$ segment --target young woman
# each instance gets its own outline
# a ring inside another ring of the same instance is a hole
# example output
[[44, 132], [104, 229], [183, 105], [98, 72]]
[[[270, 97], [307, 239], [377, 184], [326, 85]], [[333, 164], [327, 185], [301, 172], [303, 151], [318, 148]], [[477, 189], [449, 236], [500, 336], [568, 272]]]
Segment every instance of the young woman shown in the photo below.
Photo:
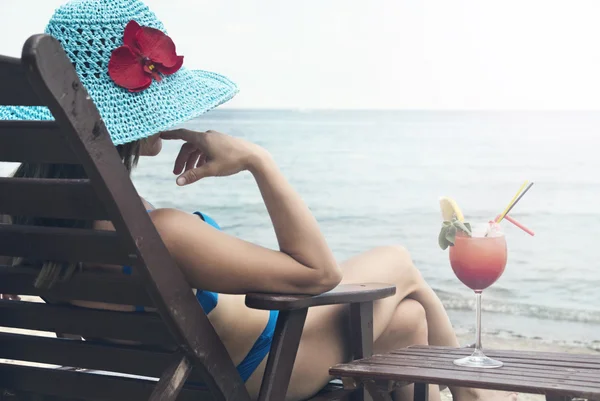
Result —
[[[311, 212], [283, 176], [266, 149], [244, 140], [213, 131], [199, 132], [171, 128], [200, 115], [233, 97], [238, 88], [225, 77], [204, 71], [191, 71], [182, 66], [184, 58], [177, 54], [175, 46], [154, 14], [139, 0], [76, 0], [59, 7], [45, 30], [60, 41], [74, 64], [82, 82], [95, 102], [126, 167], [131, 170], [141, 156], [155, 156], [161, 151], [162, 140], [183, 141], [174, 166], [178, 186], [193, 185], [204, 177], [229, 176], [247, 170], [254, 176], [272, 221], [279, 245], [279, 250], [268, 249], [223, 232], [209, 216], [175, 209], [155, 209], [144, 200], [151, 218], [170, 252], [192, 286], [197, 289], [198, 299], [227, 348], [251, 394], [257, 396], [278, 312], [249, 309], [244, 305], [244, 293], [263, 292], [317, 294], [330, 290], [340, 283], [383, 282], [397, 285], [397, 295], [376, 302], [374, 308], [374, 351], [378, 353], [414, 344], [459, 346], [450, 322], [440, 301], [415, 268], [407, 251], [400, 246], [387, 246], [373, 249], [342, 262], [336, 261]], [[329, 381], [328, 367], [349, 360], [348, 307], [339, 305], [313, 308], [309, 311], [288, 393], [289, 401], [309, 398]], [[22, 164], [15, 174], [22, 177], [77, 178], [85, 174], [80, 168], [66, 165]], [[52, 119], [47, 109], [24, 107], [0, 107], [0, 119]], [[463, 388], [451, 388], [456, 400], [516, 400], [516, 395]], [[47, 261], [37, 285], [51, 285], [58, 267]], [[412, 400], [411, 387], [397, 391], [396, 400]], [[41, 221], [30, 221], [15, 217], [13, 224], [57, 224]], [[99, 221], [89, 224], [100, 229], [113, 229], [110, 222]], [[439, 400], [439, 392], [433, 390], [430, 400]], [[112, 308], [117, 306], [80, 304], [84, 306]], [[85, 266], [94, 269], [124, 267]], [[131, 310], [130, 306], [118, 306], [123, 310]]]

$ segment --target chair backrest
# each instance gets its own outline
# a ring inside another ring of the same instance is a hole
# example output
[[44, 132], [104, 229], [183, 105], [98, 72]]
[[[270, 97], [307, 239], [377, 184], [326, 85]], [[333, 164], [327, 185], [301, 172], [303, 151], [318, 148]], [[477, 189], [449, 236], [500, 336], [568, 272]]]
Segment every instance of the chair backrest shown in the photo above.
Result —
[[[0, 121], [0, 161], [80, 164], [87, 175], [87, 179], [68, 179], [0, 178], [0, 215], [27, 216], [46, 218], [112, 221], [116, 231], [10, 224], [0, 224], [0, 255], [37, 260], [84, 263], [98, 263], [133, 267], [133, 274], [128, 276], [109, 272], [81, 272], [47, 290], [35, 288], [33, 282], [41, 266], [0, 266], [0, 293], [41, 296], [52, 300], [52, 304], [28, 302], [0, 301], [0, 326], [62, 333], [89, 338], [133, 341], [144, 345], [119, 345], [104, 341], [81, 341], [21, 334], [0, 333], [0, 358], [104, 370], [158, 378], [177, 355], [187, 357], [193, 366], [190, 381], [201, 381], [216, 400], [248, 400], [248, 393], [223, 345], [152, 224], [97, 110], [58, 41], [48, 35], [34, 35], [25, 43], [21, 60], [0, 56], [0, 105], [45, 106], [51, 111], [55, 121]], [[106, 392], [110, 386], [121, 394], [118, 399], [139, 399], [127, 380], [120, 388], [112, 377], [109, 386], [97, 377], [81, 379], [82, 374], [64, 370], [41, 373], [35, 369], [2, 364], [0, 374], [0, 387], [9, 385], [28, 391], [58, 393], [67, 391], [67, 395], [79, 398], [92, 391], [96, 399], [115, 397]], [[132, 313], [82, 308], [69, 305], [70, 300], [78, 300], [155, 307], [157, 312]], [[59, 390], [49, 377], [69, 390]], [[94, 381], [94, 388], [84, 385], [87, 379]]]

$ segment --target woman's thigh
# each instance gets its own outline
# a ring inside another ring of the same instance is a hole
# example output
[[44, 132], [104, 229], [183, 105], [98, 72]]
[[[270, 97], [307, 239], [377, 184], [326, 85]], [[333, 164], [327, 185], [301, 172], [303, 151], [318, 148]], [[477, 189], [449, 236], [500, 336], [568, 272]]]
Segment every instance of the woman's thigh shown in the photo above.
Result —
[[[331, 366], [349, 360], [349, 307], [343, 305], [312, 307], [308, 313], [288, 393], [288, 400], [304, 399], [320, 389], [329, 381], [328, 371]], [[344, 274], [343, 283], [354, 283], [377, 282], [394, 284], [398, 287], [397, 295], [374, 302], [373, 320], [374, 338], [376, 341], [387, 328], [401, 302], [418, 282], [419, 278], [406, 251], [398, 247], [381, 247], [365, 252], [342, 263]], [[419, 324], [406, 319], [405, 325]], [[415, 303], [407, 303], [408, 308]], [[422, 316], [418, 313], [414, 316]], [[409, 328], [406, 332], [411, 333]]]

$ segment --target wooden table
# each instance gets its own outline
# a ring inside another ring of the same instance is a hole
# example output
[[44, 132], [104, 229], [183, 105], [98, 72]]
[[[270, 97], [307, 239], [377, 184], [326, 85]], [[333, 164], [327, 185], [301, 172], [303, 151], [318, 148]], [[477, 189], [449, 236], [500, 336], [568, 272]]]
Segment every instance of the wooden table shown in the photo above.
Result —
[[389, 393], [393, 388], [415, 382], [415, 401], [427, 401], [427, 384], [432, 384], [512, 391], [535, 394], [545, 394], [548, 401], [567, 401], [575, 397], [600, 400], [600, 355], [589, 355], [558, 353], [490, 350], [484, 350], [487, 356], [504, 362], [504, 367], [492, 369], [465, 368], [454, 365], [452, 360], [472, 354], [472, 349], [461, 349], [441, 347], [414, 346], [336, 366], [329, 371], [333, 376], [341, 377], [347, 387], [364, 385], [375, 401], [391, 401]]

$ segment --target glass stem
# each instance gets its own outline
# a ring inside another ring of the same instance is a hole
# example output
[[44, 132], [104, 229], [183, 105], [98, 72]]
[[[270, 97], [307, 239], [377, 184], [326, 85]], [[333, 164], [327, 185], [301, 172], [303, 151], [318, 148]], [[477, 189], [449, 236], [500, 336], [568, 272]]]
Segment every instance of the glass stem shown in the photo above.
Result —
[[478, 290], [480, 291], [475, 291], [476, 299], [476, 334], [475, 353], [480, 353], [482, 348], [481, 339], [481, 305], [482, 291]]

